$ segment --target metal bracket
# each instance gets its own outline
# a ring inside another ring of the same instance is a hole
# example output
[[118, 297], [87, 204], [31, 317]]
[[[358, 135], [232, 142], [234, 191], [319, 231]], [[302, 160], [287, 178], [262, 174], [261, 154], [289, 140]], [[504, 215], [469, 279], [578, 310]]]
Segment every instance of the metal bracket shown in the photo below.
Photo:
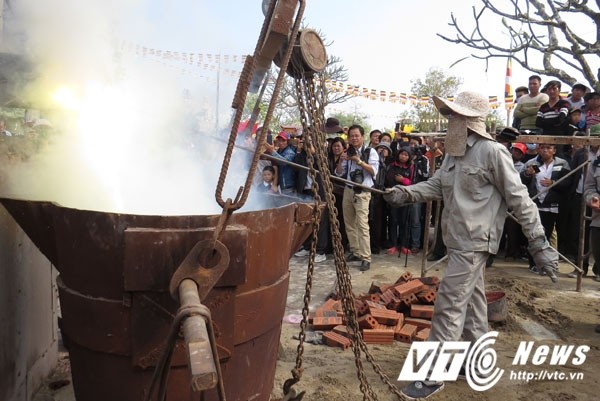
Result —
[[209, 240], [204, 240], [198, 242], [191, 250], [172, 276], [169, 287], [169, 290], [172, 297], [177, 300], [179, 296], [178, 292], [180, 283], [187, 278], [191, 279], [197, 284], [200, 300], [204, 300], [210, 291], [216, 284], [223, 274], [229, 265], [230, 259], [229, 252], [226, 246], [219, 241]]

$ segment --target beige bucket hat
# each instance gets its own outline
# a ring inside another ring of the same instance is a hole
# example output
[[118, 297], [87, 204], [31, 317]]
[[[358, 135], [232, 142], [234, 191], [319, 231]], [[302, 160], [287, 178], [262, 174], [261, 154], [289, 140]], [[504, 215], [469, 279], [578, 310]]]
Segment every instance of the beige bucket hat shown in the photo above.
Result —
[[465, 91], [458, 94], [453, 102], [447, 99], [436, 96], [433, 96], [433, 100], [435, 105], [442, 115], [446, 115], [451, 114], [451, 112], [467, 117], [486, 117], [489, 111], [489, 99], [483, 95], [476, 92]]
[[465, 129], [467, 128], [475, 132], [481, 136], [493, 140], [492, 136], [486, 131], [486, 126], [485, 121], [486, 117], [489, 112], [489, 99], [480, 93], [468, 91], [465, 91], [458, 94], [453, 101], [436, 96], [433, 97], [434, 104], [441, 114], [447, 117], [453, 113], [465, 117], [464, 122]]

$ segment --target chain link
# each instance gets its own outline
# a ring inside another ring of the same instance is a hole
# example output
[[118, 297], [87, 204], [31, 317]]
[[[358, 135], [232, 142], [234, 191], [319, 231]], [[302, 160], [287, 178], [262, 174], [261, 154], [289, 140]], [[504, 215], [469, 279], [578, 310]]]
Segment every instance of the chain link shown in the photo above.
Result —
[[348, 330], [353, 336], [352, 347], [355, 357], [355, 363], [357, 370], [357, 376], [360, 382], [360, 389], [363, 394], [363, 400], [378, 400], [377, 396], [367, 379], [365, 375], [362, 360], [362, 353], [382, 380], [399, 399], [404, 400], [404, 397], [375, 360], [364, 342], [358, 325], [354, 295], [352, 289], [351, 276], [345, 258], [338, 218], [338, 214], [333, 193], [333, 187], [326, 155], [325, 136], [322, 132], [326, 92], [323, 84], [324, 78], [315, 81], [314, 75], [299, 74], [305, 78], [295, 79], [295, 85], [300, 113], [300, 117], [307, 148], [307, 158], [310, 176], [312, 180], [312, 192], [315, 199], [313, 232], [302, 313], [303, 318], [300, 324], [299, 342], [295, 368], [291, 371], [296, 382], [300, 379], [302, 371], [305, 333], [308, 319], [308, 314], [313, 277], [314, 261], [321, 213], [319, 189], [316, 168], [320, 171], [321, 183], [324, 190], [325, 201], [330, 220], [330, 228], [332, 239], [337, 281], [336, 285], [342, 304]]

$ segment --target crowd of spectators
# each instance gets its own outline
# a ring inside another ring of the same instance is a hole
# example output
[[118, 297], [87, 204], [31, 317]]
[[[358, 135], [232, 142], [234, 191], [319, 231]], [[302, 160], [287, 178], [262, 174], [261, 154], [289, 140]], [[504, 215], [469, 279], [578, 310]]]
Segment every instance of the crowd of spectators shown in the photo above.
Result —
[[[346, 182], [333, 181], [333, 193], [338, 214], [339, 224], [348, 261], [358, 261], [362, 271], [370, 269], [372, 254], [384, 253], [394, 256], [418, 254], [429, 237], [429, 228], [434, 220], [426, 221], [423, 204], [415, 204], [395, 208], [388, 205], [379, 193], [363, 190], [364, 186], [385, 190], [397, 185], [408, 186], [428, 179], [430, 173], [441, 165], [444, 157], [443, 135], [436, 136], [374, 130], [367, 134], [361, 126], [341, 127], [337, 119], [330, 117], [321, 129], [325, 133], [329, 171], [333, 176], [344, 178]], [[579, 218], [583, 196], [591, 199], [594, 192], [600, 197], [600, 178], [598, 188], [593, 188], [593, 177], [600, 177], [600, 170], [596, 171], [597, 147], [567, 146], [548, 143], [519, 143], [514, 140], [521, 134], [568, 136], [600, 133], [600, 94], [579, 83], [574, 85], [568, 97], [561, 98], [562, 83], [552, 80], [542, 86], [541, 78], [535, 75], [530, 77], [528, 87], [519, 87], [516, 91], [517, 98], [512, 125], [496, 133], [496, 140], [504, 144], [513, 158], [514, 166], [537, 206], [548, 240], [574, 263], [578, 263], [579, 229]], [[306, 152], [311, 150], [302, 134], [296, 135], [281, 132], [275, 136], [274, 144], [265, 144], [265, 153], [272, 156], [270, 161], [264, 161], [268, 166], [267, 178], [258, 181], [269, 191], [310, 199], [312, 194], [310, 177], [306, 171], [286, 164], [286, 160], [306, 167]], [[537, 268], [527, 251], [527, 239], [523, 236], [519, 224], [507, 218], [500, 249], [506, 259], [528, 261], [530, 270], [536, 272]], [[323, 262], [332, 250], [328, 217], [321, 221], [323, 238], [318, 243], [316, 261]], [[428, 260], [438, 260], [445, 255], [444, 245], [439, 234]], [[579, 169], [575, 174], [567, 175], [588, 159], [592, 161], [588, 176], [588, 187], [584, 185], [586, 178]], [[309, 255], [310, 238], [297, 253], [297, 258]], [[600, 282], [600, 265], [593, 268], [594, 278]], [[589, 257], [583, 260], [584, 275], [588, 274]], [[597, 231], [598, 259], [600, 259], [600, 230]], [[494, 262], [492, 254], [487, 265]], [[575, 278], [575, 271], [569, 275]], [[600, 221], [600, 211], [596, 220]]]

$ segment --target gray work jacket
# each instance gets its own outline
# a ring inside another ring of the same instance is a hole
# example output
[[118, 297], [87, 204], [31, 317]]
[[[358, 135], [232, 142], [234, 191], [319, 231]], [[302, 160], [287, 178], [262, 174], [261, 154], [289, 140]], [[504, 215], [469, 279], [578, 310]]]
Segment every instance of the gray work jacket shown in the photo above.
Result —
[[510, 208], [521, 224], [523, 232], [528, 240], [544, 237], [544, 231], [540, 221], [538, 209], [529, 196], [527, 189], [522, 183], [505, 146], [472, 133], [467, 139], [467, 147], [465, 155], [460, 157], [446, 156], [439, 170], [428, 180], [415, 185], [400, 188], [408, 193], [410, 202], [421, 202], [443, 199], [444, 207], [441, 220], [443, 239], [446, 246], [457, 250], [484, 251], [493, 254], [497, 253], [505, 219], [507, 208]]

